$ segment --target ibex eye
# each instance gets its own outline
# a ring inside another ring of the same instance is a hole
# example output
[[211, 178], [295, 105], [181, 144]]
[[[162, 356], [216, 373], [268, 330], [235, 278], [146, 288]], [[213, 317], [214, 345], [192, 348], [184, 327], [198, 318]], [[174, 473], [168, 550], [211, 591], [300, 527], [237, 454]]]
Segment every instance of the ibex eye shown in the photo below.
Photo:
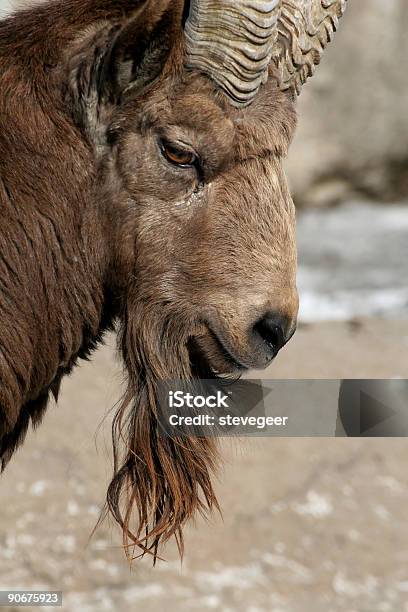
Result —
[[161, 141], [161, 149], [162, 153], [168, 162], [174, 165], [182, 167], [189, 167], [194, 166], [197, 162], [197, 158], [196, 154], [191, 151], [184, 150], [173, 145], [167, 142]]

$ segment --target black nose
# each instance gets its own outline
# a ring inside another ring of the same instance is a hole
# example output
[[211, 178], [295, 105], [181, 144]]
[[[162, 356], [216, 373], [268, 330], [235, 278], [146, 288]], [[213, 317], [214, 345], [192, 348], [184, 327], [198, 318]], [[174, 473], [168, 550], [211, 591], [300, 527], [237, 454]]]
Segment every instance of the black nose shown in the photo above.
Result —
[[254, 339], [257, 345], [258, 350], [263, 356], [266, 362], [271, 361], [290, 339], [294, 333], [297, 325], [286, 316], [271, 312], [268, 312], [263, 318], [257, 321], [253, 328]]

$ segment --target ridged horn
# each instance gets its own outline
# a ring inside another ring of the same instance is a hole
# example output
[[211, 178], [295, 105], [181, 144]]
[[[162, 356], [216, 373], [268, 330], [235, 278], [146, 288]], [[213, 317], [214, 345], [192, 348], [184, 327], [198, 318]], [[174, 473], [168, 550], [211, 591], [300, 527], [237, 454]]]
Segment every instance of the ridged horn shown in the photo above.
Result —
[[251, 104], [261, 85], [268, 79], [268, 67], [271, 61], [275, 64], [281, 90], [293, 89], [299, 94], [302, 86], [320, 62], [324, 49], [331, 40], [346, 6], [347, 0], [191, 0], [189, 14], [185, 27], [187, 50], [187, 66], [205, 72], [224, 90], [233, 105], [239, 108]]
[[187, 66], [205, 72], [224, 90], [235, 107], [247, 107], [254, 99], [262, 83], [266, 81], [268, 74], [268, 69], [277, 40], [277, 28], [281, 0], [191, 0], [190, 11], [185, 27], [187, 50]]
[[308, 78], [314, 74], [315, 68], [320, 62], [324, 49], [331, 40], [339, 22], [346, 8], [347, 0], [281, 0], [278, 27], [278, 36], [273, 53], [273, 60], [278, 69], [280, 80], [280, 87], [284, 90], [292, 88], [299, 94], [302, 86]]

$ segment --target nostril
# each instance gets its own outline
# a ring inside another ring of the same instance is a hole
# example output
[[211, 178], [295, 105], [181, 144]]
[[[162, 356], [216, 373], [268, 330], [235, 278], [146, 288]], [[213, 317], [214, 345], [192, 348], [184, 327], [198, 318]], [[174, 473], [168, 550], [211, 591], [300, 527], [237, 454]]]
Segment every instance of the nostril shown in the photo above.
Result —
[[283, 321], [281, 321], [279, 317], [269, 314], [257, 322], [254, 327], [254, 331], [258, 337], [260, 337], [270, 350], [271, 350], [275, 356], [285, 344], [286, 340]]

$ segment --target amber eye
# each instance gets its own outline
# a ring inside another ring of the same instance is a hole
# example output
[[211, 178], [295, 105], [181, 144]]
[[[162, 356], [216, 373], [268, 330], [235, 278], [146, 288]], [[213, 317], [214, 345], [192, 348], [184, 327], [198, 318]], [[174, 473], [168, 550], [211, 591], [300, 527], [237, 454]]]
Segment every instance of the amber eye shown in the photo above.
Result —
[[161, 141], [161, 149], [164, 156], [171, 164], [183, 167], [190, 167], [195, 165], [197, 161], [197, 156], [193, 152], [181, 149], [167, 142]]

